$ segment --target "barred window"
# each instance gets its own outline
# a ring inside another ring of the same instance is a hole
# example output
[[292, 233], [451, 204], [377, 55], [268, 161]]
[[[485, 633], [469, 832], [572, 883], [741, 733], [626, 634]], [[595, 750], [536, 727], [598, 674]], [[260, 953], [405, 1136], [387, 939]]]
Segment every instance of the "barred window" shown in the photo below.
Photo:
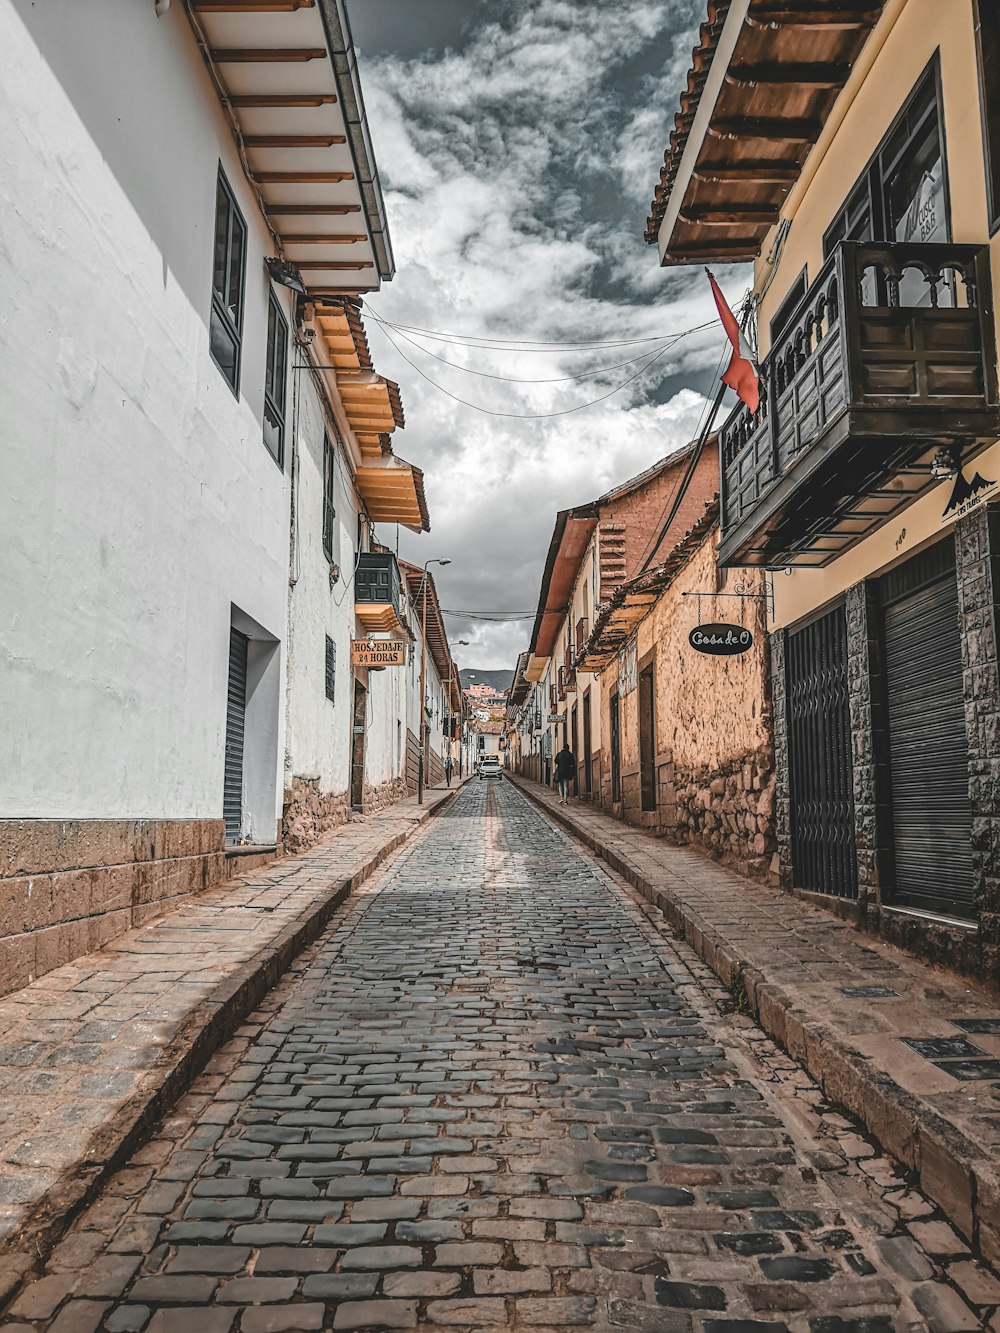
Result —
[[327, 634], [325, 644], [325, 691], [327, 699], [334, 703], [335, 699], [336, 657], [336, 642]]

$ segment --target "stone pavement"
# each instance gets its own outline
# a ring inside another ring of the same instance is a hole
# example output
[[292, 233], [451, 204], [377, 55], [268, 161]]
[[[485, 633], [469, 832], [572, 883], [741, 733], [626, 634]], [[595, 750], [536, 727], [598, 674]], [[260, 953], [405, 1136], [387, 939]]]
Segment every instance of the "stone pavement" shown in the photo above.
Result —
[[0, 1000], [0, 1248], [0, 1292], [17, 1277], [19, 1256], [42, 1254], [65, 1215], [91, 1194], [110, 1165], [116, 1165], [140, 1141], [209, 1055], [275, 982], [301, 947], [317, 936], [334, 906], [453, 794], [440, 787], [429, 791], [422, 809], [411, 799], [344, 825], [308, 852], [237, 876], [94, 953], [79, 958]]
[[519, 779], [519, 786], [654, 904], [775, 1039], [810, 1071], [830, 1099], [860, 1118], [870, 1133], [918, 1178], [921, 1186], [973, 1245], [994, 1264], [1000, 1263], [1000, 998], [964, 979], [936, 968], [791, 895], [749, 882], [693, 849], [676, 847], [579, 802], [560, 807], [549, 788]]
[[510, 786], [475, 783], [333, 916], [328, 929], [216, 1056], [150, 1142], [135, 1154], [54, 1250], [43, 1276], [23, 1289], [0, 1319], [4, 1333], [258, 1333], [411, 1327], [665, 1330], [669, 1333], [878, 1333], [999, 1327], [1000, 1283], [974, 1263], [956, 1235], [745, 1016], [719, 1014], [726, 992], [683, 944], [676, 947], [647, 918], [645, 905], [578, 849]]

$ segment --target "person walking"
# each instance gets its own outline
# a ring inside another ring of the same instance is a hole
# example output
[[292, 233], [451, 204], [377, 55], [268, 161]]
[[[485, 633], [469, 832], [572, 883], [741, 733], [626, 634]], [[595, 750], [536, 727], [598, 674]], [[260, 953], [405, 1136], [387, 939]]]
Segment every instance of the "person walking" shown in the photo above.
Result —
[[450, 788], [454, 767], [453, 757], [450, 754], [446, 757], [444, 765], [446, 780], [446, 785]]
[[574, 755], [565, 742], [563, 747], [556, 756], [555, 763], [555, 775], [560, 797], [559, 803], [566, 804], [569, 793], [569, 785], [576, 772], [576, 763]]

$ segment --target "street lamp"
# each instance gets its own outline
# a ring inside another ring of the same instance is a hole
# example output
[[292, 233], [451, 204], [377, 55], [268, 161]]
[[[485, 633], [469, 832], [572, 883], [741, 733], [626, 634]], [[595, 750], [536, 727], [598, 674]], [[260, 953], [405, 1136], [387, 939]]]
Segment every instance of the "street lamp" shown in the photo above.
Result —
[[422, 608], [421, 642], [422, 646], [420, 684], [420, 743], [418, 749], [418, 804], [423, 804], [423, 798], [425, 767], [425, 753], [427, 739], [425, 684], [426, 676], [426, 621], [427, 599], [426, 584], [428, 567], [432, 564], [447, 565], [451, 563], [450, 559], [438, 558], [425, 561], [420, 588]]

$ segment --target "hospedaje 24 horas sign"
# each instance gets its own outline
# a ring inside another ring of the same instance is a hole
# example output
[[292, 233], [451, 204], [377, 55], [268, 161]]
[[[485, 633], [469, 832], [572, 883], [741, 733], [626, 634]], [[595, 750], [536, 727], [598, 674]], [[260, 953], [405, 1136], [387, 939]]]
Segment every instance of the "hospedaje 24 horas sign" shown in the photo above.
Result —
[[405, 666], [407, 658], [407, 644], [388, 640], [352, 640], [351, 649], [351, 659], [352, 665], [376, 670], [391, 666]]

